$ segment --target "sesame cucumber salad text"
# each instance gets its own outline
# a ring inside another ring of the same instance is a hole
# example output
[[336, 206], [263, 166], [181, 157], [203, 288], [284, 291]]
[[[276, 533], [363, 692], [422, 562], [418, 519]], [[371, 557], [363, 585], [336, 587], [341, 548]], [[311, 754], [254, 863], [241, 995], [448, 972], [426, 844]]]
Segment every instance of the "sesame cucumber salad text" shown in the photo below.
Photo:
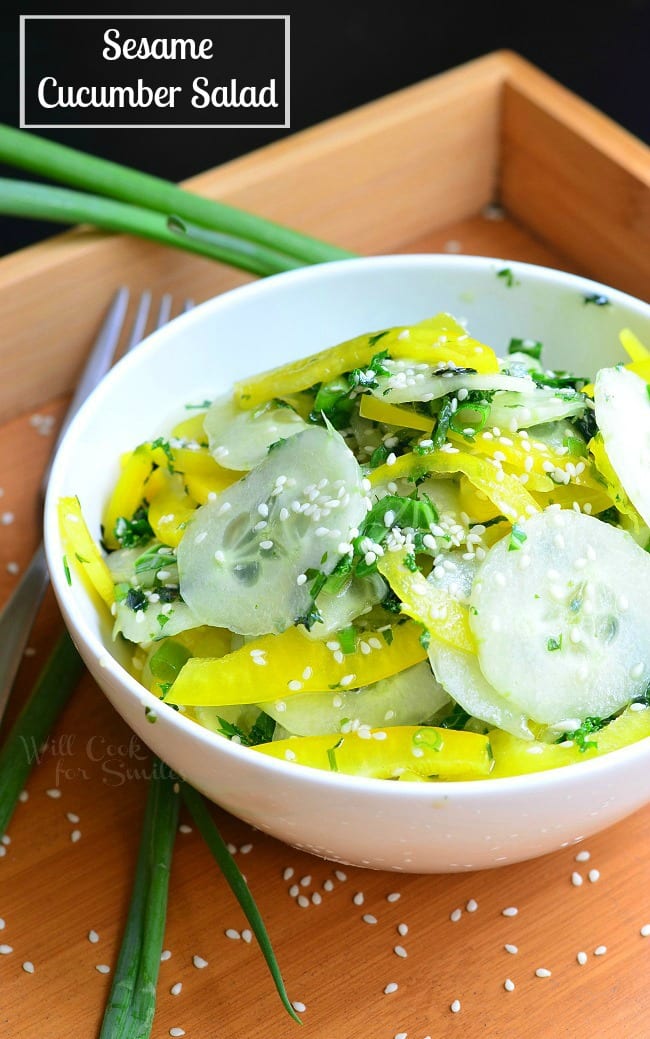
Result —
[[157, 698], [226, 739], [286, 762], [354, 775], [413, 782], [497, 778], [577, 763], [650, 736], [650, 354], [628, 329], [620, 334], [631, 363], [600, 369], [593, 381], [544, 367], [540, 342], [513, 338], [501, 357], [444, 312], [417, 324], [370, 333], [236, 384], [230, 395], [192, 406], [168, 435], [137, 446], [126, 456], [104, 513], [101, 550], [86, 527], [77, 498], [61, 499], [59, 510], [66, 565], [90, 580], [114, 615], [114, 638], [131, 642], [133, 674], [154, 694], [146, 715], [155, 722]]

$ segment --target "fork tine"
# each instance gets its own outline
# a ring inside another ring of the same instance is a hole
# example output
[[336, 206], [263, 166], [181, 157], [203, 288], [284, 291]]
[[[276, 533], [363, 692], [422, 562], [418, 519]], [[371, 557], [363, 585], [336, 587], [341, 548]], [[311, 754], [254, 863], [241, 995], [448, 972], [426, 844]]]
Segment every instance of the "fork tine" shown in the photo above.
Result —
[[186, 298], [183, 303], [181, 313], [186, 313], [194, 308], [195, 304], [191, 298]]
[[143, 338], [149, 312], [152, 297], [150, 291], [145, 291], [141, 295], [129, 340], [125, 352], [130, 352]]
[[172, 303], [172, 295], [166, 292], [161, 299], [155, 324], [155, 328], [159, 329], [165, 325], [170, 319]]

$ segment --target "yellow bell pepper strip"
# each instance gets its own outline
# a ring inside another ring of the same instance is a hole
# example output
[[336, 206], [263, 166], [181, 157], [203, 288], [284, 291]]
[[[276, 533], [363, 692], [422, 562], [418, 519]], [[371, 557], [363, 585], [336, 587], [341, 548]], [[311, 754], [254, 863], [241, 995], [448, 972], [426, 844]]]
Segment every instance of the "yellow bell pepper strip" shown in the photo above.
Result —
[[589, 443], [588, 448], [593, 457], [596, 468], [602, 478], [609, 497], [619, 511], [630, 519], [634, 530], [639, 530], [643, 522], [636, 509], [626, 494], [610, 461], [605, 449], [602, 435], [599, 431]]
[[131, 454], [127, 456], [111, 495], [104, 510], [102, 522], [104, 542], [109, 549], [116, 549], [121, 546], [115, 535], [115, 526], [120, 517], [130, 520], [141, 504], [145, 496], [145, 484], [152, 471], [153, 463], [148, 443], [136, 448]]
[[307, 357], [235, 383], [234, 400], [242, 409], [252, 409], [273, 398], [302, 391], [318, 383], [330, 381], [345, 372], [368, 366], [376, 354], [386, 351], [391, 358], [411, 360], [435, 365], [447, 361], [482, 372], [494, 373], [499, 370], [497, 358], [492, 349], [470, 337], [462, 326], [450, 315], [442, 313], [413, 326], [400, 326], [370, 335], [365, 334]]
[[489, 778], [500, 778], [553, 769], [567, 765], [581, 762], [616, 750], [650, 736], [650, 708], [636, 710], [628, 707], [613, 721], [600, 730], [586, 736], [586, 749], [582, 750], [575, 742], [564, 744], [549, 744], [538, 740], [534, 742], [523, 740], [496, 728], [489, 734], [495, 764]]
[[485, 494], [496, 507], [499, 514], [503, 515], [511, 522], [520, 521], [540, 511], [538, 504], [517, 478], [505, 472], [498, 463], [477, 457], [452, 447], [421, 454], [413, 452], [400, 455], [392, 465], [384, 464], [371, 471], [367, 476], [373, 487], [390, 481], [419, 474], [445, 475], [457, 473], [464, 473], [475, 488]]
[[361, 396], [359, 410], [361, 417], [377, 422], [401, 428], [415, 429], [429, 434], [433, 431], [434, 422], [433, 418], [419, 413], [406, 407], [392, 404], [375, 397], [371, 394], [365, 394]]
[[294, 737], [259, 745], [254, 748], [257, 752], [286, 761], [325, 770], [372, 778], [393, 779], [406, 772], [425, 778], [430, 777], [451, 779], [460, 774], [464, 777], [483, 778], [489, 774], [492, 763], [488, 737], [474, 733], [426, 726], [396, 726], [372, 730], [366, 727], [346, 734], [336, 733], [322, 736]]
[[389, 552], [377, 560], [377, 567], [401, 602], [401, 610], [427, 629], [431, 637], [435, 638], [465, 652], [476, 652], [476, 644], [469, 623], [469, 613], [467, 608], [441, 589], [429, 582], [418, 569], [413, 571], [404, 563], [408, 553], [404, 551]]
[[319, 691], [341, 687], [351, 689], [366, 686], [405, 669], [425, 659], [427, 654], [420, 642], [421, 626], [411, 621], [395, 625], [383, 632], [365, 632], [359, 637], [355, 651], [344, 656], [335, 637], [324, 642], [311, 639], [295, 626], [278, 635], [263, 635], [220, 659], [194, 657], [187, 662], [168, 693], [167, 702], [187, 706], [215, 706], [254, 703], [264, 700], [284, 699], [294, 693]]
[[619, 340], [633, 363], [637, 363], [650, 362], [650, 351], [639, 339], [632, 330], [628, 328], [623, 328], [619, 334]]
[[186, 491], [181, 474], [171, 474], [167, 469], [157, 468], [151, 476], [146, 485], [146, 495], [149, 502], [148, 521], [156, 537], [164, 544], [175, 547], [179, 544], [188, 522], [195, 512], [197, 504]]
[[207, 437], [204, 430], [204, 422], [206, 411], [201, 411], [194, 414], [190, 417], [180, 422], [172, 429], [171, 436], [176, 439], [194, 441], [203, 444], [207, 444]]
[[212, 499], [211, 496], [217, 495], [241, 478], [243, 474], [232, 470], [226, 470], [219, 467], [219, 471], [209, 475], [200, 475], [184, 474], [186, 488], [190, 496], [199, 504], [205, 504]]
[[58, 518], [66, 561], [74, 567], [87, 580], [109, 607], [113, 605], [115, 599], [113, 578], [105, 562], [100, 549], [90, 533], [83, 517], [79, 500], [75, 497], [64, 497], [58, 501]]

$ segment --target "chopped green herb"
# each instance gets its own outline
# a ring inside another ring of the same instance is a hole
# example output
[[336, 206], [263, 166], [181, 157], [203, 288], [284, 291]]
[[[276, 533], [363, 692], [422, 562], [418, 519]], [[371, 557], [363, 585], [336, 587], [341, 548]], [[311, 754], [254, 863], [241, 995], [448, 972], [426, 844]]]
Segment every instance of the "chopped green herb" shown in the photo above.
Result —
[[202, 410], [206, 409], [210, 407], [213, 401], [205, 399], [202, 403], [196, 404], [192, 404], [190, 403], [184, 405], [187, 410]]
[[161, 448], [167, 459], [167, 465], [169, 472], [173, 473], [175, 471], [173, 453], [169, 441], [162, 437], [159, 437], [153, 441], [151, 445], [152, 449]]
[[408, 570], [412, 572], [417, 572], [418, 568], [414, 553], [409, 553], [404, 556], [403, 560], [403, 564]]
[[508, 347], [508, 354], [519, 353], [525, 354], [538, 361], [541, 360], [543, 345], [540, 341], [527, 338], [523, 339], [517, 338], [511, 338]]
[[601, 307], [610, 305], [611, 302], [606, 295], [598, 293], [593, 293], [584, 295], [583, 300], [585, 304], [590, 304]]
[[[368, 337], [368, 344], [371, 346], [375, 346], [377, 342], [387, 335], [389, 330], [385, 330], [378, 333], [373, 334]], [[386, 352], [383, 356], [387, 356]]]
[[285, 443], [287, 438], [280, 438], [273, 442], [268, 446], [267, 453], [271, 453], [271, 452], [279, 447], [284, 443]]
[[561, 743], [567, 741], [573, 741], [582, 754], [591, 748], [597, 748], [597, 741], [589, 740], [588, 736], [598, 731], [611, 721], [612, 717], [602, 718], [591, 716], [584, 719], [580, 727], [572, 731], [567, 731], [562, 734], [556, 742]]
[[570, 455], [575, 456], [584, 457], [588, 456], [587, 447], [583, 440], [576, 437], [568, 436], [563, 438], [563, 446], [567, 447]]
[[64, 572], [67, 584], [70, 586], [72, 585], [71, 573], [70, 570], [66, 555], [63, 555], [62, 559]]
[[469, 720], [471, 716], [456, 702], [448, 715], [436, 723], [438, 727], [459, 730], [463, 730], [466, 724]]
[[356, 628], [353, 624], [338, 632], [338, 640], [340, 644], [341, 650], [344, 654], [348, 655], [356, 652], [357, 640], [358, 633]]
[[126, 606], [135, 612], [137, 612], [145, 609], [147, 605], [147, 598], [144, 592], [141, 588], [130, 588], [124, 600]]
[[510, 551], [519, 550], [524, 542], [527, 540], [527, 536], [523, 529], [516, 523], [512, 527], [508, 549]]
[[336, 760], [336, 751], [344, 744], [344, 739], [342, 736], [334, 746], [327, 750], [327, 756], [331, 771], [339, 772], [339, 769]]
[[147, 720], [150, 724], [155, 724], [157, 721], [157, 715], [154, 710], [147, 706], [146, 706], [144, 710], [145, 716]]
[[424, 627], [419, 637], [419, 641], [423, 649], [427, 651], [429, 647], [431, 638], [429, 630]]
[[547, 650], [550, 652], [556, 651], [561, 649], [562, 643], [562, 633], [557, 638], [553, 637], [550, 637], [547, 642]]
[[124, 517], [119, 517], [115, 524], [113, 533], [122, 548], [129, 548], [136, 547], [153, 539], [154, 533], [148, 521], [146, 509], [141, 506], [134, 514], [131, 520]]
[[497, 273], [497, 277], [501, 279], [508, 288], [514, 287], [519, 284], [519, 283], [510, 267], [501, 269]]
[[150, 659], [149, 666], [153, 676], [166, 682], [173, 682], [186, 662], [193, 655], [186, 647], [173, 639], [165, 639]]
[[443, 403], [438, 414], [436, 426], [432, 438], [434, 450], [439, 450], [444, 444], [447, 438], [447, 435], [454, 412], [449, 398], [444, 398]]
[[390, 646], [393, 641], [393, 634], [392, 629], [389, 627], [382, 632], [382, 634], [387, 645]]

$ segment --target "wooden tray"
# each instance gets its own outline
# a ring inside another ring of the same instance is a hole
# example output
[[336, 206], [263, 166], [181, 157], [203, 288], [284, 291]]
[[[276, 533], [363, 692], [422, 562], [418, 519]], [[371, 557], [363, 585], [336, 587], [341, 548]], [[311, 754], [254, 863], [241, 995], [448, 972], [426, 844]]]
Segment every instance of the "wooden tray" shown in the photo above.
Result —
[[[175, 850], [166, 943], [171, 955], [162, 962], [154, 1036], [164, 1037], [175, 1027], [194, 1037], [344, 1039], [473, 1035], [632, 1039], [648, 1036], [650, 942], [639, 931], [650, 919], [650, 875], [646, 847], [650, 808], [586, 843], [534, 862], [485, 873], [435, 877], [386, 874], [337, 867], [269, 839], [221, 812], [216, 813], [225, 838], [232, 843], [263, 912], [293, 999], [306, 1004], [302, 1033], [282, 1011], [255, 945], [225, 936], [228, 927], [240, 932], [246, 923], [197, 835], [183, 827]], [[642, 296], [650, 283], [650, 162], [643, 145], [515, 55], [498, 52], [197, 177], [190, 186], [363, 252], [457, 251], [539, 262], [583, 272]], [[11, 1039], [96, 1035], [111, 979], [96, 966], [114, 966], [133, 872], [150, 760], [87, 677], [43, 750], [1, 852], [0, 941], [14, 950], [0, 957], [0, 1031]], [[51, 422], [58, 418], [110, 297], [119, 283], [201, 300], [247, 279], [219, 265], [134, 240], [79, 229], [0, 260], [0, 311], [3, 315], [0, 450], [0, 592], [5, 598], [38, 541], [37, 487], [51, 444]], [[55, 605], [47, 601], [22, 668], [9, 719], [34, 680], [60, 625]], [[195, 953], [209, 962], [202, 971], [192, 964]]]

